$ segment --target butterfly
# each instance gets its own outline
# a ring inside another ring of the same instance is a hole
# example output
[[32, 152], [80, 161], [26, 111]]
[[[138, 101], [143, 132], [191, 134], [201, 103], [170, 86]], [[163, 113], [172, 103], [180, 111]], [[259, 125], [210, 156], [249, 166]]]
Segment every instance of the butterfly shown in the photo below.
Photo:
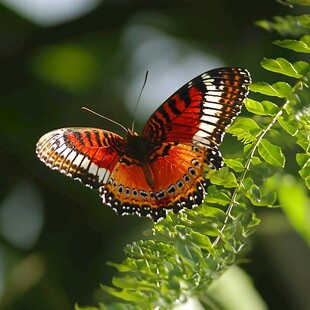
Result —
[[252, 82], [249, 72], [245, 69], [233, 67], [224, 67], [205, 72], [188, 82], [163, 103], [150, 117], [145, 124], [141, 136], [132, 130], [128, 129], [125, 138], [113, 132], [102, 129], [94, 128], [75, 127], [58, 129], [47, 133], [40, 138], [36, 147], [36, 152], [39, 159], [49, 167], [83, 183], [87, 186], [99, 191], [103, 203], [109, 205], [119, 214], [134, 214], [151, 217], [155, 222], [166, 217], [167, 211], [172, 209], [175, 214], [185, 208], [191, 208], [202, 203], [207, 191], [210, 181], [204, 179], [204, 175], [208, 169], [220, 169], [223, 165], [222, 155], [218, 149], [226, 129], [240, 111], [244, 100], [248, 93], [248, 85]]

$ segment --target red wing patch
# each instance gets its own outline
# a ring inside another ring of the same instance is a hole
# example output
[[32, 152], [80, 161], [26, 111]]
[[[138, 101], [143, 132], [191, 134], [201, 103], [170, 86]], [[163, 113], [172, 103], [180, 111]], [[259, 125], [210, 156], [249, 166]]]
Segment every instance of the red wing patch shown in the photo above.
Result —
[[195, 78], [186, 84], [161, 105], [153, 114], [146, 123], [141, 137], [148, 137], [153, 140], [198, 143], [205, 147], [216, 147], [221, 143], [225, 129], [229, 126], [236, 115], [240, 112], [242, 104], [248, 93], [248, 85], [251, 81], [248, 71], [244, 69], [228, 67], [213, 70], [205, 73]]
[[97, 189], [108, 181], [111, 173], [120, 156], [117, 151], [121, 151], [125, 143], [123, 138], [111, 132], [92, 128], [63, 128], [45, 134], [39, 141], [37, 145], [37, 155], [45, 164], [55, 170], [58, 170], [66, 175], [79, 180], [88, 186]]

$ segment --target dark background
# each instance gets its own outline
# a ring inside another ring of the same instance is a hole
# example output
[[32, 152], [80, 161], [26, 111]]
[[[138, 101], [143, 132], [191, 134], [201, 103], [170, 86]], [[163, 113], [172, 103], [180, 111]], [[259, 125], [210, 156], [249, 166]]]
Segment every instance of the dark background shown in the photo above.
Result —
[[[280, 37], [274, 33], [268, 33], [255, 26], [254, 22], [261, 19], [271, 19], [274, 15], [301, 14], [302, 10], [287, 8], [271, 0], [249, 1], [124, 1], [100, 1], [93, 9], [74, 18], [65, 18], [59, 23], [44, 17], [39, 21], [0, 4], [0, 198], [0, 309], [72, 309], [75, 302], [81, 305], [97, 305], [101, 299], [108, 300], [99, 289], [100, 283], [110, 284], [115, 270], [105, 265], [107, 261], [120, 262], [124, 256], [122, 249], [126, 243], [142, 238], [143, 229], [152, 225], [151, 219], [132, 217], [119, 217], [111, 209], [102, 205], [97, 193], [47, 168], [35, 156], [35, 145], [40, 136], [53, 129], [69, 126], [86, 126], [106, 128], [124, 134], [118, 127], [79, 109], [84, 105], [115, 120], [127, 127], [131, 126], [134, 108], [141, 88], [146, 70], [150, 70], [150, 75], [139, 106], [136, 129], [140, 130], [152, 111], [175, 90], [194, 76], [217, 66], [232, 65], [249, 68], [254, 81], [274, 82], [279, 76], [265, 72], [258, 64], [262, 58], [283, 57], [295, 61], [296, 55], [272, 45], [272, 41]], [[240, 265], [251, 277], [256, 288], [269, 309], [310, 309], [309, 283], [310, 255], [305, 243], [290, 227], [281, 210], [260, 210], [256, 212], [263, 221], [252, 240], [247, 262]], [[234, 147], [226, 140], [221, 151], [227, 155]], [[290, 168], [293, 173], [297, 169], [292, 156]]]

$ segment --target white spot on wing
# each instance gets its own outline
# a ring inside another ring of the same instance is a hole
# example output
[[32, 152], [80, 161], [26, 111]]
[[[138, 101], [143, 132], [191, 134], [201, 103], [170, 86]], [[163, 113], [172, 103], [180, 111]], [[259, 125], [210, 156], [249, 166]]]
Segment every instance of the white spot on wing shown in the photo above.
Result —
[[88, 172], [91, 174], [96, 175], [98, 171], [98, 166], [96, 164], [92, 163], [91, 163], [88, 169]]
[[197, 131], [195, 135], [193, 137], [193, 141], [202, 143], [202, 144], [206, 145], [210, 145], [210, 141], [206, 138], [206, 133], [200, 130], [198, 131]]
[[[214, 130], [217, 127], [214, 125], [209, 124], [202, 122], [201, 122], [199, 126], [200, 130], [196, 133], [197, 135], [200, 131], [200, 136], [206, 136], [206, 135], [205, 131], [206, 132], [211, 134]], [[208, 120], [208, 122], [210, 118], [208, 115], [205, 120], [205, 121]], [[217, 120], [218, 119], [213, 117], [211, 120], [214, 120], [215, 118], [215, 124]], [[202, 117], [204, 117], [203, 115]]]
[[105, 184], [108, 182], [110, 175], [111, 174], [109, 170], [104, 168], [99, 168], [98, 170], [98, 174], [99, 182]]
[[59, 150], [56, 151], [60, 153], [61, 153], [62, 156], [67, 159], [66, 157], [67, 157], [72, 150], [73, 149], [67, 148], [64, 144], [64, 150], [57, 151]]
[[[207, 95], [206, 97], [205, 95], [205, 98], [207, 102], [202, 105], [207, 108], [221, 110], [223, 106], [219, 103], [218, 102], [218, 97], [216, 101], [214, 101], [214, 97], [211, 97], [213, 98], [209, 100]], [[211, 102], [212, 101], [214, 102]]]
[[56, 148], [54, 148], [55, 146], [55, 144], [52, 146], [55, 151], [57, 151], [58, 154], [59, 152], [59, 154], [66, 150], [66, 148], [67, 148], [65, 144], [63, 143], [60, 147]]
[[[67, 157], [66, 160], [71, 161], [69, 162], [75, 161], [72, 163], [77, 164], [75, 163], [76, 159], [77, 152], [73, 150]], [[81, 156], [80, 154], [79, 156]]]
[[[202, 115], [200, 119], [205, 122], [212, 123], [212, 124], [216, 124], [218, 121], [218, 117], [213, 116], [209, 115]], [[199, 128], [206, 130], [209, 132], [212, 132], [214, 130], [215, 126], [216, 125], [212, 125], [208, 124], [202, 122], [199, 126]], [[213, 111], [212, 109], [211, 111]]]
[[202, 118], [203, 120], [203, 117], [207, 118], [208, 116], [209, 115], [214, 116], [218, 116], [221, 112], [218, 110], [210, 109], [206, 108], [204, 109], [203, 110], [203, 114], [204, 114]]
[[218, 103], [221, 97], [220, 98], [220, 93], [216, 93], [215, 95], [212, 95], [208, 93], [208, 95], [207, 93], [204, 97], [207, 102], [208, 102], [208, 106], [212, 104], [213, 103]]

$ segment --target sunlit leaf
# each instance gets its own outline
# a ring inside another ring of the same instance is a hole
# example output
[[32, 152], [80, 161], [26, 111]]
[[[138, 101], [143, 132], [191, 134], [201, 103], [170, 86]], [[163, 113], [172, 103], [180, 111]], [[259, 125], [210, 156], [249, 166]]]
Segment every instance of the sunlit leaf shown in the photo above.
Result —
[[256, 135], [260, 132], [261, 128], [259, 126], [253, 119], [249, 118], [238, 118], [227, 130], [227, 132], [237, 137], [237, 138], [245, 143], [255, 142], [256, 140]]
[[[302, 27], [307, 27], [309, 22], [306, 18], [301, 18], [304, 16], [292, 16], [288, 15], [284, 17], [280, 16], [275, 16], [273, 17], [273, 21], [264, 20], [260, 20], [254, 23], [258, 26], [268, 31], [272, 31], [273, 30], [277, 31], [280, 35], [285, 36], [289, 35], [295, 37], [300, 36], [306, 33], [307, 31], [308, 30]], [[291, 0], [294, 1], [300, 1], [298, 0]], [[306, 16], [308, 15], [303, 15]]]
[[206, 197], [205, 198], [205, 202], [206, 202], [223, 205], [224, 206], [230, 203], [231, 199], [225, 193], [218, 191], [214, 194], [213, 193], [213, 192], [208, 189], [208, 193]]
[[[296, 20], [298, 20], [299, 24], [306, 28], [310, 29], [310, 15], [304, 14], [306, 15], [296, 16]], [[305, 0], [305, 2], [307, 2], [310, 6], [310, 2], [309, 0]], [[292, 0], [295, 1], [300, 1], [298, 0]], [[300, 0], [301, 2], [304, 0]]]
[[176, 247], [182, 256], [181, 255], [183, 261], [187, 266], [188, 268], [192, 269], [198, 261], [202, 259], [202, 253], [200, 249], [192, 244], [187, 243], [178, 241], [176, 241]]
[[[213, 222], [217, 222], [222, 223], [226, 216], [226, 213], [222, 210], [218, 208], [209, 206], [204, 206], [200, 208], [199, 209], [199, 214], [200, 214], [204, 215], [207, 219], [210, 218], [216, 220]], [[218, 191], [214, 185], [213, 185], [208, 188], [208, 195], [209, 193], [209, 192], [213, 191], [217, 192]]]
[[209, 250], [212, 248], [212, 244], [208, 236], [201, 234], [197, 232], [193, 232], [188, 235], [189, 240], [196, 244], [203, 249], [205, 249]]
[[301, 153], [296, 155], [296, 159], [298, 163], [301, 168], [299, 171], [300, 176], [305, 180], [305, 181], [306, 186], [310, 189], [310, 154], [308, 153]]
[[250, 156], [250, 152], [251, 152], [253, 148], [253, 144], [246, 144], [244, 147], [244, 154], [247, 158], [248, 157]]
[[261, 64], [265, 69], [292, 77], [297, 78], [302, 78], [305, 73], [309, 70], [309, 64], [303, 61], [298, 61], [293, 64], [283, 58], [271, 59], [264, 58], [261, 63]]
[[278, 40], [274, 41], [274, 43], [281, 47], [293, 50], [297, 52], [306, 53], [310, 53], [310, 35], [305, 35], [299, 40], [286, 39], [284, 40]]
[[273, 205], [276, 201], [276, 197], [277, 197], [275, 192], [270, 190], [266, 185], [262, 186], [261, 188], [256, 185], [251, 178], [250, 179], [249, 177], [244, 180], [243, 184], [243, 188], [247, 197], [251, 202], [253, 205], [257, 206], [272, 207]]
[[262, 139], [260, 144], [258, 146], [258, 151], [260, 155], [264, 160], [270, 164], [277, 166], [284, 167], [285, 162], [285, 158], [282, 152], [280, 147], [275, 145], [271, 143], [267, 140], [266, 139]]
[[133, 289], [137, 287], [138, 287], [142, 290], [150, 290], [158, 288], [156, 284], [141, 280], [134, 277], [126, 276], [122, 276], [124, 277], [113, 277], [113, 278], [112, 282], [115, 287], [123, 289]]
[[122, 299], [126, 301], [130, 301], [142, 303], [144, 301], [146, 304], [147, 300], [147, 296], [146, 296], [140, 292], [142, 291], [133, 290], [129, 291], [130, 290], [118, 290], [112, 287], [106, 286], [107, 285], [102, 285], [101, 288], [105, 291], [111, 295]]
[[292, 87], [288, 84], [284, 82], [278, 82], [271, 85], [265, 82], [259, 82], [257, 83], [251, 83], [249, 87], [251, 91], [261, 93], [265, 95], [278, 97], [281, 98], [285, 98], [289, 96], [292, 92]]
[[272, 116], [276, 114], [278, 112], [279, 108], [273, 103], [269, 101], [264, 101], [260, 102], [247, 98], [246, 102], [245, 100], [245, 105], [248, 111], [254, 114], [261, 115], [268, 115]]
[[254, 165], [258, 165], [262, 163], [261, 159], [259, 157], [255, 156], [253, 156], [251, 160], [251, 163]]
[[244, 167], [243, 163], [239, 160], [235, 159], [224, 158], [224, 163], [230, 168], [237, 172], [239, 172], [243, 171]]
[[298, 127], [296, 121], [295, 122], [291, 121], [288, 120], [286, 116], [285, 118], [284, 115], [282, 115], [277, 118], [277, 121], [286, 132], [293, 136], [298, 132]]
[[210, 180], [212, 184], [219, 185], [221, 185], [227, 188], [235, 187], [237, 185], [237, 181], [235, 176], [233, 173], [229, 171], [227, 167], [224, 167], [219, 170], [214, 172], [212, 175]]

